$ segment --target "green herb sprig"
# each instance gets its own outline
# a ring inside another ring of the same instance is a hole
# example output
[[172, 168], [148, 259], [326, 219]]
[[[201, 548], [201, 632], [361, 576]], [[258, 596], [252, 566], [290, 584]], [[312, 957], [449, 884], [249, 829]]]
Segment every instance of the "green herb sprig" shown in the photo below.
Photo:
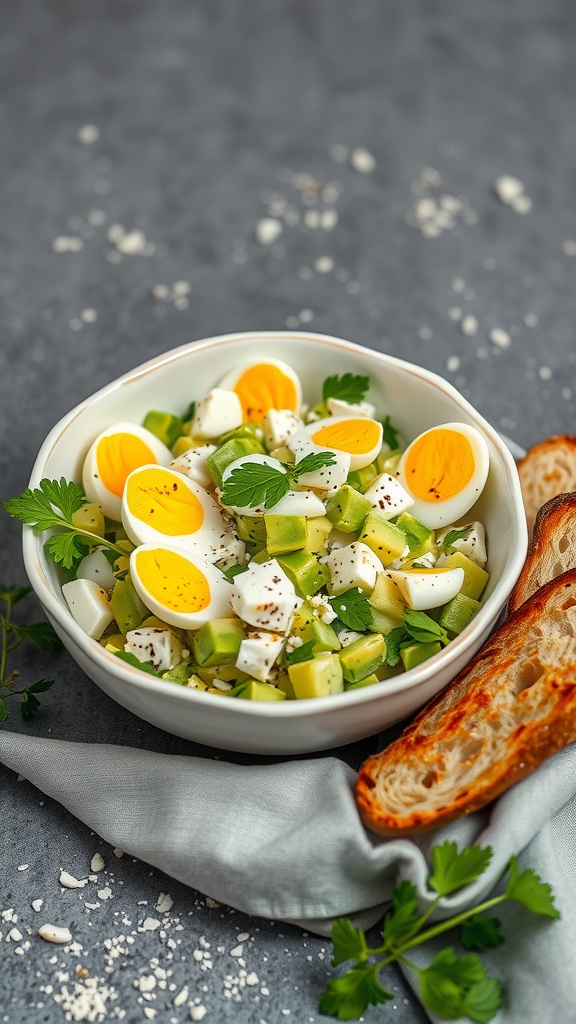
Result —
[[2, 506], [9, 515], [39, 532], [58, 527], [64, 531], [53, 534], [45, 543], [45, 549], [55, 562], [67, 570], [76, 568], [80, 560], [88, 553], [90, 545], [102, 546], [121, 555], [126, 555], [126, 550], [108, 540], [75, 525], [72, 516], [88, 502], [80, 485], [61, 478], [60, 481], [45, 478], [40, 481], [39, 487], [33, 489], [27, 488], [19, 496], [3, 501]]
[[364, 397], [369, 388], [370, 381], [368, 376], [356, 375], [350, 373], [346, 373], [342, 375], [334, 375], [329, 377], [324, 381], [322, 391], [322, 399], [324, 403], [330, 398], [335, 398], [346, 402], [350, 404], [357, 404], [363, 401]]
[[460, 529], [455, 529], [448, 532], [445, 537], [443, 543], [444, 547], [449, 548], [456, 542], [461, 539], [466, 539], [470, 532], [471, 527], [467, 527]]
[[408, 609], [404, 610], [403, 624], [393, 629], [385, 635], [386, 647], [386, 662], [388, 666], [393, 667], [399, 663], [401, 650], [411, 646], [415, 643], [428, 643], [440, 641], [441, 645], [445, 645], [450, 641], [445, 629], [424, 612]]
[[313, 452], [305, 456], [297, 465], [279, 462], [277, 467], [255, 462], [245, 462], [232, 470], [231, 474], [224, 483], [222, 491], [222, 503], [227, 506], [235, 506], [241, 508], [247, 506], [262, 506], [267, 509], [273, 508], [298, 482], [303, 475], [334, 464], [336, 460], [334, 452]]
[[[487, 975], [485, 966], [476, 953], [457, 954], [453, 945], [442, 949], [426, 968], [418, 967], [407, 955], [409, 950], [456, 927], [461, 927], [461, 942], [468, 950], [482, 950], [500, 945], [504, 940], [498, 918], [483, 915], [506, 900], [516, 902], [536, 914], [555, 919], [560, 917], [551, 888], [531, 868], [520, 872], [517, 858], [513, 856], [508, 865], [509, 876], [504, 892], [437, 924], [427, 926], [427, 922], [441, 898], [473, 882], [484, 873], [492, 857], [491, 847], [470, 846], [459, 852], [455, 842], [447, 841], [431, 848], [432, 870], [427, 883], [438, 894], [424, 913], [419, 914], [416, 887], [405, 879], [394, 890], [391, 908], [383, 920], [381, 932], [383, 944], [375, 948], [369, 948], [364, 932], [354, 927], [347, 918], [339, 918], [332, 927], [333, 967], [353, 960], [353, 966], [341, 976], [329, 981], [320, 999], [320, 1012], [343, 1020], [358, 1019], [369, 1006], [383, 1003], [395, 996], [380, 985], [378, 978], [380, 968], [395, 961], [417, 974], [421, 1002], [433, 1012], [451, 1019], [466, 1016], [478, 1024], [485, 1024], [493, 1018], [502, 1003], [502, 987], [498, 980]], [[379, 957], [374, 963], [368, 958]]]
[[54, 651], [60, 650], [63, 645], [49, 623], [22, 624], [12, 621], [12, 608], [31, 593], [31, 587], [8, 587], [0, 585], [0, 602], [2, 609], [0, 616], [0, 726], [10, 716], [5, 700], [18, 695], [22, 698], [20, 709], [23, 720], [28, 721], [36, 712], [40, 704], [36, 694], [47, 691], [53, 684], [52, 680], [43, 679], [17, 690], [16, 686], [19, 676], [18, 670], [14, 669], [6, 676], [8, 656], [24, 642], [31, 642], [43, 650]]
[[340, 621], [349, 629], [360, 632], [365, 632], [373, 625], [373, 610], [365, 593], [359, 588], [353, 588], [329, 600], [330, 605]]

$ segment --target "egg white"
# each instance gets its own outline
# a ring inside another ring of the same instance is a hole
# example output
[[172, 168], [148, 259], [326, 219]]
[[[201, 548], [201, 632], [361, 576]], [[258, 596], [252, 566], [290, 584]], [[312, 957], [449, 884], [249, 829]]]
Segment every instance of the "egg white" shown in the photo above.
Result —
[[[322, 451], [329, 451], [337, 453], [347, 452], [350, 456], [350, 470], [355, 471], [368, 466], [378, 455], [382, 446], [383, 427], [381, 423], [368, 417], [356, 415], [352, 416], [333, 416], [312, 422], [289, 437], [286, 443], [290, 450], [296, 453], [303, 442], [308, 441]], [[333, 428], [355, 420], [360, 430], [368, 424], [375, 424], [377, 428], [375, 441], [368, 451], [360, 453], [356, 453], [344, 447], [336, 447], [315, 436], [325, 428]]]
[[[84, 460], [82, 475], [82, 484], [88, 501], [99, 505], [107, 517], [120, 523], [121, 518], [121, 494], [116, 494], [105, 485], [100, 473], [98, 462], [98, 447], [101, 441], [116, 434], [130, 434], [142, 441], [150, 449], [150, 454], [144, 459], [144, 463], [149, 464], [156, 463], [162, 466], [167, 466], [172, 458], [172, 453], [156, 436], [145, 428], [133, 423], [123, 422], [118, 422], [107, 428], [99, 434], [91, 446]], [[137, 468], [133, 464], [132, 469]]]
[[[214, 565], [178, 545], [150, 543], [141, 545], [133, 551], [130, 557], [130, 575], [138, 595], [149, 610], [169, 625], [186, 629], [197, 629], [212, 619], [226, 617], [232, 614], [231, 602], [232, 586]], [[209, 602], [197, 611], [181, 611], [171, 603], [164, 603], [151, 590], [139, 564], [139, 558], [149, 552], [154, 554], [157, 565], [162, 568], [163, 552], [169, 556], [176, 555], [188, 562], [194, 572], [203, 575], [209, 592]]]

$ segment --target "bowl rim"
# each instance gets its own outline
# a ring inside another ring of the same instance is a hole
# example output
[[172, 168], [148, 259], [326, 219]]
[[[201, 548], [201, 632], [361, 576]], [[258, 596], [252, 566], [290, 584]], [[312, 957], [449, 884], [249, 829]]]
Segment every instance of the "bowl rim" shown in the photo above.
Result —
[[[456, 404], [492, 443], [502, 461], [513, 502], [513, 522], [515, 533], [510, 561], [487, 601], [480, 609], [468, 628], [439, 653], [415, 668], [382, 682], [386, 686], [370, 687], [307, 700], [274, 702], [254, 701], [226, 702], [225, 706], [236, 714], [264, 719], [278, 717], [297, 719], [358, 705], [367, 705], [426, 684], [437, 671], [449, 667], [481, 635], [492, 627], [518, 576], [526, 555], [528, 535], [520, 484], [513, 456], [499, 434], [453, 385], [436, 373], [403, 359], [333, 336], [311, 332], [283, 330], [234, 332], [188, 342], [155, 356], [108, 383], [79, 403], [59, 420], [47, 435], [39, 451], [31, 472], [29, 488], [37, 487], [44, 475], [43, 468], [62, 435], [85, 409], [95, 401], [193, 353], [239, 341], [250, 341], [258, 346], [268, 341], [297, 340], [340, 349], [397, 369], [435, 386]], [[199, 701], [207, 707], [222, 707], [222, 697], [190, 688], [172, 686], [167, 692], [165, 680], [157, 679], [116, 657], [83, 631], [57, 596], [43, 569], [40, 558], [44, 535], [24, 527], [22, 542], [25, 568], [34, 590], [47, 613], [88, 658], [96, 662], [102, 670], [123, 684], [194, 705]]]

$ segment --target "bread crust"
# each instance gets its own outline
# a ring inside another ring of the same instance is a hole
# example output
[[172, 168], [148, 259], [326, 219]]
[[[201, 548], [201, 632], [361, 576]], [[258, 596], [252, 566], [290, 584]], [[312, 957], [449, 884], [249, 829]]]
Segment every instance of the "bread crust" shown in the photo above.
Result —
[[514, 614], [523, 603], [545, 583], [571, 568], [576, 568], [576, 491], [554, 496], [539, 509], [535, 520], [533, 534], [527, 557], [519, 577], [511, 593], [508, 604], [508, 615]]
[[576, 435], [554, 435], [533, 446], [517, 464], [526, 513], [529, 532], [533, 530], [535, 518], [539, 508], [556, 495], [576, 490]]
[[369, 829], [383, 836], [401, 836], [436, 828], [485, 806], [537, 767], [544, 760], [576, 738], [576, 569], [572, 569], [543, 586], [489, 638], [469, 665], [424, 708], [394, 743], [362, 764], [356, 784], [356, 801], [362, 820]]

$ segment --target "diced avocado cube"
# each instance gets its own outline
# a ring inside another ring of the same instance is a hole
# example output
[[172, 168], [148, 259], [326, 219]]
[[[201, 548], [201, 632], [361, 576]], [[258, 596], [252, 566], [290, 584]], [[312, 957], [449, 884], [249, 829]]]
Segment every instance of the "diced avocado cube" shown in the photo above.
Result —
[[402, 617], [395, 617], [386, 612], [377, 609], [372, 607], [372, 622], [368, 628], [372, 632], [376, 632], [385, 635], [393, 629], [401, 626], [403, 621]]
[[102, 509], [98, 504], [90, 503], [86, 503], [79, 509], [71, 514], [71, 520], [76, 529], [87, 531], [103, 538], [105, 534], [105, 518]]
[[262, 430], [255, 423], [244, 423], [222, 435], [219, 442], [222, 444], [234, 439], [245, 438], [254, 439], [260, 442], [262, 437]]
[[395, 521], [395, 525], [402, 530], [403, 530], [407, 537], [407, 541], [411, 553], [417, 549], [420, 549], [431, 542], [434, 543], [434, 532], [423, 524], [409, 513], [405, 511], [399, 515]]
[[119, 576], [124, 574], [129, 571], [130, 560], [128, 555], [124, 556], [118, 556], [115, 560], [112, 568], [114, 575]]
[[387, 573], [383, 572], [377, 575], [376, 583], [369, 598], [369, 603], [378, 610], [386, 613], [395, 618], [402, 619], [404, 615], [406, 604], [402, 597], [399, 587], [393, 579]]
[[349, 484], [343, 484], [335, 494], [329, 498], [326, 507], [326, 515], [335, 528], [346, 533], [357, 533], [361, 528], [366, 516], [372, 509], [370, 502]]
[[304, 516], [294, 515], [279, 515], [271, 513], [263, 515], [266, 533], [266, 548], [271, 555], [284, 554], [301, 549], [305, 546], [307, 539], [307, 521]]
[[326, 565], [320, 564], [315, 556], [303, 550], [299, 550], [283, 555], [277, 556], [277, 561], [292, 582], [299, 596], [304, 597], [313, 595], [325, 585], [330, 577], [329, 569]]
[[323, 622], [315, 616], [311, 616], [309, 620], [301, 626], [299, 622], [295, 628], [294, 622], [291, 631], [293, 635], [299, 636], [305, 644], [312, 640], [314, 643], [312, 650], [314, 656], [322, 653], [340, 650], [341, 644], [335, 631], [331, 625]]
[[288, 666], [288, 674], [293, 687], [296, 699], [306, 699], [324, 696], [343, 691], [343, 677], [342, 668], [337, 654], [326, 653], [311, 660]]
[[111, 593], [109, 605], [117, 624], [119, 631], [124, 634], [133, 629], [138, 628], [149, 613], [136, 591], [129, 575], [125, 579], [117, 581]]
[[296, 699], [294, 689], [291, 680], [287, 674], [282, 673], [276, 680], [276, 684], [279, 690], [283, 692], [288, 700], [292, 700]]
[[386, 645], [383, 636], [378, 633], [372, 633], [357, 640], [342, 649], [338, 654], [342, 666], [343, 676], [347, 682], [354, 683], [373, 673], [385, 662], [386, 654]]
[[443, 567], [450, 569], [460, 567], [464, 570], [464, 581], [460, 591], [461, 595], [477, 600], [481, 597], [489, 578], [489, 573], [466, 556], [458, 551], [448, 555], [443, 563]]
[[441, 644], [438, 640], [437, 642], [421, 643], [416, 643], [406, 648], [400, 650], [400, 656], [403, 664], [406, 671], [415, 667], [441, 651]]
[[403, 450], [399, 448], [391, 450], [384, 445], [376, 459], [376, 465], [378, 474], [387, 473], [394, 476], [396, 472], [398, 464], [403, 453]]
[[264, 454], [264, 449], [257, 437], [236, 437], [217, 447], [215, 451], [210, 454], [206, 460], [207, 469], [216, 485], [222, 487], [222, 475], [227, 466], [246, 455], [259, 453]]
[[396, 559], [402, 556], [407, 544], [406, 534], [399, 528], [383, 518], [372, 510], [365, 517], [358, 539], [369, 547], [380, 559], [385, 567]]
[[116, 633], [103, 636], [99, 642], [106, 649], [114, 653], [117, 651], [124, 651], [125, 637], [122, 633]]
[[481, 606], [479, 601], [466, 596], [461, 591], [450, 601], [442, 608], [439, 618], [439, 623], [452, 637], [458, 635], [472, 620]]
[[257, 551], [257, 545], [249, 546], [250, 552], [252, 556], [250, 561], [258, 564], [269, 561], [271, 560], [272, 556], [265, 547]]
[[184, 663], [181, 663], [173, 668], [168, 670], [162, 674], [162, 678], [168, 681], [181, 685], [188, 685], [189, 679], [192, 673], [191, 672], [190, 666]]
[[189, 678], [186, 684], [188, 687], [202, 691], [206, 691], [208, 688], [207, 684], [197, 675], [193, 673]]
[[378, 470], [375, 461], [362, 469], [350, 472], [346, 482], [363, 494], [367, 490], [378, 474]]
[[220, 680], [227, 683], [234, 683], [246, 680], [249, 676], [241, 670], [237, 668], [235, 664], [222, 664], [224, 665], [202, 666], [197, 666], [196, 671], [199, 677], [208, 685], [213, 684], [215, 680]]
[[242, 640], [245, 639], [245, 632], [241, 622], [236, 618], [231, 617], [227, 618], [214, 619], [205, 624], [192, 635], [192, 650], [195, 662], [204, 667], [234, 663], [236, 661]]
[[129, 554], [134, 550], [135, 546], [128, 537], [122, 526], [115, 531], [114, 538], [115, 543]]
[[252, 517], [239, 514], [235, 515], [236, 529], [239, 538], [245, 542], [252, 543], [265, 544], [266, 540], [266, 530], [263, 517]]
[[344, 682], [344, 690], [347, 692], [351, 690], [355, 690], [370, 686], [380, 681], [375, 673], [371, 673], [371, 674], [354, 683]]
[[238, 689], [237, 698], [242, 699], [268, 701], [282, 701], [286, 699], [286, 695], [284, 691], [269, 683], [251, 679], [242, 684]]
[[326, 541], [333, 527], [329, 519], [325, 515], [306, 519], [307, 527], [307, 537], [305, 546], [305, 550], [313, 554], [324, 554], [326, 550]]
[[277, 459], [281, 462], [288, 463], [295, 463], [295, 455], [287, 446], [283, 445], [269, 452], [271, 456]]
[[151, 410], [146, 414], [143, 424], [144, 428], [148, 430], [161, 440], [170, 449], [175, 442], [184, 432], [184, 428], [182, 420], [178, 417], [170, 413], [157, 410]]
[[172, 455], [176, 458], [197, 446], [193, 438], [184, 434], [182, 436], [178, 437], [171, 447]]

